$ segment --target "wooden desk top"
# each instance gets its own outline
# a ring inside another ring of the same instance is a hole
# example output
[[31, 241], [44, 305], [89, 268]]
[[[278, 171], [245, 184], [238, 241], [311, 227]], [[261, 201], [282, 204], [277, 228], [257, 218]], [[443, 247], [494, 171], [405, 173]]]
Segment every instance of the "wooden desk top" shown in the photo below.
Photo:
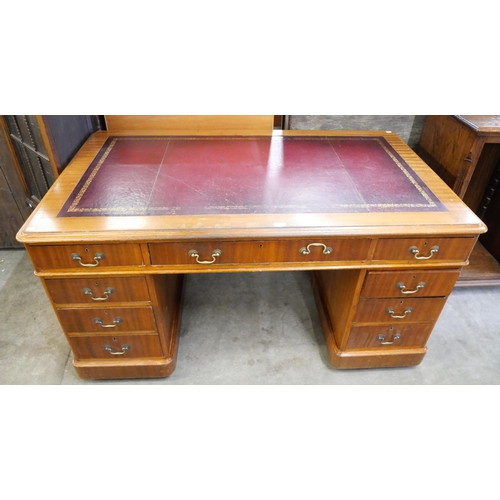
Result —
[[478, 134], [483, 135], [500, 135], [500, 115], [456, 115], [457, 119], [464, 123], [468, 126], [475, 130]]
[[292, 237], [308, 235], [385, 235], [478, 234], [485, 231], [485, 226], [397, 135], [387, 132], [335, 131], [286, 131], [279, 135], [223, 137], [133, 136], [128, 133], [96, 132], [85, 144], [20, 231], [17, 238], [24, 243], [55, 243], [73, 241], [146, 241], [194, 238], [239, 238]]

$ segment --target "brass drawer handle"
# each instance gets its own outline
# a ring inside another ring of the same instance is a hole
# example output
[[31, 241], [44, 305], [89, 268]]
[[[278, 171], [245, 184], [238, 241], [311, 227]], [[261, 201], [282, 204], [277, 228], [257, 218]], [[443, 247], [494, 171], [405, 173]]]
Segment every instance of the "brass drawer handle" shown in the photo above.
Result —
[[92, 300], [97, 301], [104, 301], [108, 299], [110, 294], [112, 294], [115, 292], [114, 288], [108, 287], [105, 291], [103, 297], [94, 297], [93, 294], [92, 290], [89, 288], [85, 288], [84, 287], [83, 292], [85, 295], [89, 295]]
[[414, 255], [415, 259], [421, 260], [425, 260], [430, 259], [433, 255], [439, 251], [439, 246], [435, 245], [436, 246], [431, 247], [429, 256], [423, 256], [419, 255], [419, 251], [417, 247], [415, 246], [410, 247], [408, 251]]
[[102, 319], [97, 317], [95, 318], [94, 319], [94, 323], [99, 325], [104, 328], [113, 328], [123, 321], [123, 319], [119, 317], [116, 317], [113, 322], [113, 324], [104, 324]]
[[397, 282], [396, 287], [400, 289], [402, 294], [413, 294], [417, 292], [419, 290], [425, 287], [425, 282], [419, 282], [414, 290], [406, 290], [406, 287], [403, 282]]
[[328, 247], [324, 244], [320, 243], [311, 243], [304, 247], [300, 248], [299, 252], [303, 255], [308, 255], [311, 253], [310, 248], [312, 246], [318, 246], [323, 247], [323, 254], [327, 255], [331, 253], [332, 253], [332, 248]]
[[376, 339], [380, 341], [381, 345], [389, 345], [394, 344], [394, 342], [401, 338], [401, 334], [399, 333], [398, 333], [393, 336], [393, 340], [391, 341], [385, 341], [385, 340], [384, 336], [380, 334], [376, 336]]
[[127, 344], [124, 344], [121, 351], [114, 352], [112, 347], [108, 345], [105, 345], [104, 348], [107, 352], [108, 350], [110, 354], [115, 355], [124, 355], [127, 350], [131, 349], [131, 346]]
[[394, 314], [395, 312], [393, 308], [390, 308], [386, 309], [386, 311], [392, 318], [397, 319], [402, 319], [412, 312], [412, 308], [406, 308], [403, 315], [396, 315]]
[[77, 253], [73, 253], [71, 254], [71, 258], [78, 261], [81, 266], [88, 267], [95, 267], [99, 265], [100, 261], [101, 260], [105, 258], [105, 255], [101, 252], [97, 252], [94, 257], [94, 262], [96, 263], [83, 263], [81, 260], [81, 256]]
[[219, 249], [215, 249], [212, 254], [212, 260], [210, 261], [200, 261], [199, 258], [199, 253], [195, 250], [190, 250], [188, 253], [189, 256], [195, 258], [197, 263], [202, 264], [213, 264], [216, 260], [216, 258], [222, 255], [222, 251]]

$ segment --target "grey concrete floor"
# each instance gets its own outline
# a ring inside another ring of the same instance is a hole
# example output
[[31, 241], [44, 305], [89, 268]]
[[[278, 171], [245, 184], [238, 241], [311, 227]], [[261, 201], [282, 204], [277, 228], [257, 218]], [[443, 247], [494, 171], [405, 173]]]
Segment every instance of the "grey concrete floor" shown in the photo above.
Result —
[[51, 306], [24, 250], [0, 250], [0, 384], [9, 385], [143, 384], [252, 385], [426, 385], [434, 384], [489, 385], [500, 383], [500, 287], [456, 288], [451, 295], [428, 343], [428, 353], [418, 367], [360, 370], [338, 370], [330, 366], [308, 275], [304, 272], [242, 273], [192, 275], [187, 276], [177, 368], [169, 378], [110, 381], [91, 381], [79, 379], [72, 365], [72, 355]]

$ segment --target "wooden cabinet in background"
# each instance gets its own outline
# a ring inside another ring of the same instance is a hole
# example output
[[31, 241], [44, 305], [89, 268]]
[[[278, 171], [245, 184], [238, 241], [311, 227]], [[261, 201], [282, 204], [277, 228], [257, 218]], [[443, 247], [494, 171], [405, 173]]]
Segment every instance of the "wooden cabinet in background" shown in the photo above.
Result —
[[465, 286], [500, 285], [500, 115], [462, 115], [426, 116], [419, 144], [416, 150], [421, 157], [488, 226], [488, 232], [481, 236], [470, 258], [470, 265], [464, 268], [457, 285]]

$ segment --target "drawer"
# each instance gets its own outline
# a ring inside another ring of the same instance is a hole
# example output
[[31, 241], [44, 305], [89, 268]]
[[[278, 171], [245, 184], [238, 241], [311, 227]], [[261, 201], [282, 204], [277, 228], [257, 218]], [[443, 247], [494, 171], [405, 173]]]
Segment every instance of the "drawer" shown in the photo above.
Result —
[[434, 323], [428, 324], [413, 324], [391, 325], [355, 327], [351, 330], [345, 349], [395, 349], [406, 348], [425, 347], [427, 341], [432, 331]]
[[416, 265], [429, 262], [442, 261], [457, 261], [461, 262], [467, 260], [476, 241], [476, 237], [466, 238], [441, 238], [417, 238], [395, 239], [380, 239], [377, 244], [373, 257], [373, 261], [404, 261]]
[[161, 347], [157, 334], [142, 334], [140, 335], [121, 335], [113, 336], [109, 335], [70, 337], [69, 342], [74, 355], [75, 359], [103, 358], [120, 360], [128, 358], [142, 358], [163, 357], [163, 353]]
[[65, 269], [63, 268], [83, 270], [86, 269], [94, 271], [117, 266], [130, 266], [143, 265], [142, 253], [139, 244], [123, 244], [83, 245], [76, 244], [72, 245], [29, 246], [28, 250], [34, 266], [37, 271], [55, 269]]
[[150, 243], [149, 248], [152, 265], [193, 265], [253, 263], [285, 263], [292, 262], [297, 263], [343, 261], [363, 261], [367, 260], [370, 243], [370, 239], [335, 239], [306, 240], [300, 239], [295, 240], [259, 241], [203, 241], [160, 243]]
[[360, 299], [354, 319], [354, 323], [401, 323], [424, 322], [436, 321], [446, 301], [446, 297], [437, 297], [435, 298], [425, 298], [399, 299], [392, 298], [386, 299]]
[[156, 331], [156, 326], [152, 308], [150, 307], [124, 307], [106, 308], [62, 308], [56, 310], [61, 324], [64, 330], [68, 333], [85, 333], [90, 332], [108, 334], [106, 335], [122, 332], [152, 332]]
[[429, 297], [440, 296], [448, 296], [451, 292], [460, 273], [460, 270], [431, 270], [425, 271], [417, 270], [415, 271], [393, 271], [395, 272], [376, 271], [368, 272], [363, 288], [361, 292], [361, 297], [371, 298], [386, 297], [425, 296]]
[[92, 304], [97, 305], [106, 303], [127, 302], [140, 302], [149, 301], [149, 293], [145, 277], [118, 278], [116, 277], [103, 277], [101, 278], [50, 279], [43, 280], [52, 299], [55, 304]]

